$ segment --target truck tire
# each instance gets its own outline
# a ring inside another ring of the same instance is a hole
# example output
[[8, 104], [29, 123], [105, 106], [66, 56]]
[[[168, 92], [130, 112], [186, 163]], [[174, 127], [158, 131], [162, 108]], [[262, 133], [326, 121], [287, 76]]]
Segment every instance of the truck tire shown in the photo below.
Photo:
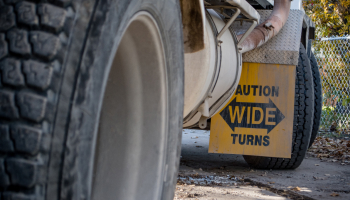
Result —
[[311, 55], [309, 59], [310, 59], [310, 63], [312, 71], [314, 84], [314, 94], [315, 92], [314, 101], [315, 99], [314, 106], [314, 116], [312, 132], [310, 140], [309, 148], [311, 147], [318, 133], [320, 124], [322, 109], [322, 90], [321, 79], [319, 69], [319, 67], [313, 53], [311, 51], [310, 53]]
[[184, 59], [181, 16], [178, 1], [154, 0], [57, 0], [33, 1], [11, 0], [0, 0], [0, 199], [42, 200], [71, 199], [173, 199], [179, 164], [182, 126], [183, 100]]
[[310, 138], [312, 129], [313, 120], [314, 104], [314, 94], [312, 76], [311, 66], [304, 47], [300, 44], [299, 56], [298, 65], [296, 66], [295, 95], [294, 118], [293, 124], [293, 128], [292, 147], [291, 158], [279, 158], [271, 157], [253, 156], [249, 156], [245, 155], [244, 158], [249, 165], [254, 168], [261, 169], [294, 169], [298, 167], [302, 162], [304, 158], [309, 145]]

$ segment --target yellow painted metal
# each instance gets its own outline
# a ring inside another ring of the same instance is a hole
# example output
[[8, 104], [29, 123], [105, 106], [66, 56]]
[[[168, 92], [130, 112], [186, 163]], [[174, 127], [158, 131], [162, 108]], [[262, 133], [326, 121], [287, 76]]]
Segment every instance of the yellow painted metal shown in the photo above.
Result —
[[293, 65], [282, 65], [254, 63], [244, 63], [239, 85], [235, 93], [228, 104], [215, 115], [211, 118], [211, 128], [209, 149], [209, 153], [239, 154], [248, 155], [291, 158], [291, 151], [293, 128], [294, 109], [295, 79], [296, 67]]

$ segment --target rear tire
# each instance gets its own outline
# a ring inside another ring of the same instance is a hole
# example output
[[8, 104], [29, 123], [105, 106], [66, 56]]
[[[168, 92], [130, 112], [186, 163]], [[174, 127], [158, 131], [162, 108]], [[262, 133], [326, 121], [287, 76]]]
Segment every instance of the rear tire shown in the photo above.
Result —
[[310, 137], [312, 129], [313, 119], [314, 113], [314, 95], [312, 73], [310, 64], [305, 49], [301, 43], [300, 45], [298, 65], [296, 67], [295, 93], [294, 116], [293, 127], [292, 150], [290, 159], [286, 158], [263, 157], [259, 156], [249, 156], [245, 155], [244, 158], [249, 165], [254, 168], [261, 169], [294, 169], [298, 167], [302, 162], [304, 158], [309, 145]]
[[24, 1], [19, 0], [5, 1], [0, 0], [0, 173], [0, 199], [45, 199], [49, 200], [66, 199], [173, 199], [179, 164], [181, 141], [183, 106], [183, 81], [184, 75], [183, 62], [182, 23], [178, 1], [143, 0], [79, 1], [66, 0]]
[[314, 116], [312, 132], [310, 140], [309, 148], [311, 147], [314, 141], [317, 136], [319, 129], [321, 119], [322, 109], [322, 90], [321, 79], [319, 69], [319, 67], [313, 53], [311, 51], [310, 53], [311, 55], [309, 59], [310, 59], [310, 62], [312, 70], [314, 85], [314, 95], [315, 93], [314, 100], [315, 100], [314, 107]]

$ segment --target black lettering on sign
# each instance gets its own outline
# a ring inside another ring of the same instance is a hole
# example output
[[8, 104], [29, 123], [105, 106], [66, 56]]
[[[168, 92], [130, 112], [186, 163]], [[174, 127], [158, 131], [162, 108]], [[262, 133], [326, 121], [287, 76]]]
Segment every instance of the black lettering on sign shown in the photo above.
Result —
[[[250, 93], [250, 85], [243, 85], [243, 87], [244, 95], [248, 96]], [[247, 89], [246, 90], [246, 88], [247, 88]]]
[[242, 90], [241, 85], [237, 85], [239, 86], [237, 87], [235, 95], [243, 95], [242, 92]]
[[251, 87], [253, 88], [253, 96], [256, 96], [256, 89], [260, 86], [256, 85], [252, 85]]
[[240, 134], [239, 137], [239, 144], [244, 145], [245, 143], [246, 135], [244, 134], [245, 135]]
[[269, 146], [270, 143], [269, 140], [270, 139], [269, 136], [256, 135], [254, 137], [254, 135], [236, 134], [231, 134], [231, 137], [233, 137], [232, 144], [236, 144], [236, 138], [238, 138], [238, 143], [241, 145], [253, 145], [257, 146], [257, 145], [261, 146], [263, 140], [263, 146]]
[[[220, 114], [234, 132], [235, 127], [254, 128], [267, 129], [267, 133], [268, 133], [285, 118], [285, 117], [272, 101], [269, 98], [269, 103], [254, 103], [236, 102], [236, 97]], [[241, 139], [245, 141], [245, 136]]]
[[263, 95], [262, 94], [262, 86], [260, 84], [259, 89], [259, 96]]
[[233, 142], [231, 143], [235, 144], [236, 136], [237, 138], [238, 134], [231, 134], [231, 135], [233, 138]]
[[278, 97], [279, 91], [279, 87], [272, 86], [272, 96], [274, 96]]
[[265, 146], [269, 146], [270, 143], [269, 140], [270, 139], [269, 136], [264, 136], [263, 138], [264, 142], [263, 145]]
[[236, 90], [235, 95], [243, 95], [247, 96], [251, 95], [256, 96], [256, 95], [261, 96], [263, 95], [267, 97], [269, 96], [276, 97], [274, 96], [278, 97], [279, 93], [279, 88], [278, 86], [274, 86], [270, 87], [271, 86], [253, 85], [242, 85], [244, 86], [238, 85], [237, 89]]
[[271, 91], [270, 87], [269, 86], [265, 86], [263, 90], [264, 96], [269, 96]]
[[245, 144], [249, 145], [253, 145], [254, 136], [252, 135], [247, 135], [247, 143]]
[[260, 146], [261, 146], [262, 138], [261, 134], [260, 136], [256, 135], [255, 136], [255, 145], [254, 143], [255, 147], [258, 143], [259, 145]]

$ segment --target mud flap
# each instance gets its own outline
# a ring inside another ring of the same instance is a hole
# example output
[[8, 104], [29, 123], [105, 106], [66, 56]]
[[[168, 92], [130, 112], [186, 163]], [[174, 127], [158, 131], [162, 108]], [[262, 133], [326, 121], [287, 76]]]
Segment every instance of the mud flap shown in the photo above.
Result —
[[237, 154], [287, 158], [291, 158], [291, 144], [293, 132], [294, 103], [295, 89], [295, 79], [296, 67], [292, 65], [264, 64], [257, 63], [244, 63], [239, 84], [234, 94], [227, 105], [211, 118], [211, 126], [209, 148], [209, 153]]

